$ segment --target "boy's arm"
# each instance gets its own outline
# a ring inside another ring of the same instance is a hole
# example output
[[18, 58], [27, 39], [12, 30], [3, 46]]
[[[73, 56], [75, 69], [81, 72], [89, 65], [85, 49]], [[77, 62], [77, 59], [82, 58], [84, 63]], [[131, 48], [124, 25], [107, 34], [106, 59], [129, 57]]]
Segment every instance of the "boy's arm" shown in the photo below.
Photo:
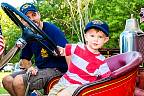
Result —
[[65, 56], [65, 57], [67, 64], [70, 64], [71, 56]]
[[65, 48], [58, 46], [57, 47], [59, 51], [61, 56], [65, 56], [66, 61], [68, 65], [70, 62], [71, 56], [66, 56], [65, 52]]
[[[62, 46], [57, 46], [57, 47], [59, 51], [61, 56], [71, 56], [72, 52], [71, 53], [72, 49], [72, 44], [66, 44], [65, 48], [61, 47]], [[74, 49], [73, 50], [74, 52]]]

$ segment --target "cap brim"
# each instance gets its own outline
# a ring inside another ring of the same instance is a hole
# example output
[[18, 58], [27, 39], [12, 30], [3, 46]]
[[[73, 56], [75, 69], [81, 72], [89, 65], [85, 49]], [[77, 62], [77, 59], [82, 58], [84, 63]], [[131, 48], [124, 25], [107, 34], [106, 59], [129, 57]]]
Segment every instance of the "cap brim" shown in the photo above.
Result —
[[27, 10], [24, 12], [22, 13], [26, 15], [29, 11], [36, 12], [38, 11], [34, 10], [30, 9], [32, 10]]
[[105, 35], [108, 36], [108, 32], [103, 28], [102, 27], [97, 25], [98, 26], [93, 26], [89, 27], [84, 30], [85, 32], [89, 30], [90, 29], [95, 28], [93, 29], [98, 29], [104, 32]]

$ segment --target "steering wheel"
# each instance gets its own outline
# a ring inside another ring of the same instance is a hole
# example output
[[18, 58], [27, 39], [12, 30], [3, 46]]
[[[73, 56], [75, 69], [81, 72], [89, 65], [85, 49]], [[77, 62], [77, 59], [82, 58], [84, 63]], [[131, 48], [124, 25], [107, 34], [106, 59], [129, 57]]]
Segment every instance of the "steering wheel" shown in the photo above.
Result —
[[[56, 45], [51, 39], [51, 38], [48, 37], [46, 33], [42, 32], [42, 30], [38, 27], [37, 26], [34, 22], [33, 22], [25, 15], [12, 6], [6, 3], [1, 3], [1, 6], [4, 11], [15, 24], [22, 29], [22, 32], [24, 32], [28, 30], [30, 32], [36, 33], [37, 34], [38, 32], [39, 36], [37, 37], [42, 36], [43, 38], [43, 39], [47, 40], [50, 46], [48, 47], [44, 44], [42, 42], [39, 38], [36, 37], [38, 36], [34, 36], [37, 41], [45, 47], [49, 54], [54, 55], [55, 53], [56, 52], [59, 56], [59, 52]], [[23, 24], [20, 19], [23, 19], [28, 24], [30, 28], [26, 27], [28, 26], [23, 25]], [[28, 32], [28, 35], [35, 35], [31, 33], [29, 34]]]

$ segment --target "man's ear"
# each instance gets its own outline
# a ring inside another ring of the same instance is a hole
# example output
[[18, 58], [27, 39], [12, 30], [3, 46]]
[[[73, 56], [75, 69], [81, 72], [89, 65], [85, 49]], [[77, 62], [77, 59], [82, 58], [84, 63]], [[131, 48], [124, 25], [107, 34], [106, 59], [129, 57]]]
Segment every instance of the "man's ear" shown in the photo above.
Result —
[[106, 37], [104, 43], [108, 42], [109, 41], [109, 37]]

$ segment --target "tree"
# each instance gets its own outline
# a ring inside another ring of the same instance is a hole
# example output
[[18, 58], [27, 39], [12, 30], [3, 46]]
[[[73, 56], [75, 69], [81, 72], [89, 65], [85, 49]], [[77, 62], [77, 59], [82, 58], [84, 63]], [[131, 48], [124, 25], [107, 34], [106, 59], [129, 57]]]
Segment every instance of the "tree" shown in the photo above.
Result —
[[[57, 25], [61, 29], [64, 31], [69, 43], [74, 43], [79, 41], [83, 41], [83, 34], [84, 27], [87, 23], [88, 22], [95, 19], [100, 19], [105, 21], [109, 24], [110, 28], [110, 38], [109, 42], [104, 46], [107, 48], [119, 48], [119, 37], [121, 32], [123, 32], [125, 25], [125, 21], [131, 17], [129, 16], [133, 13], [135, 18], [139, 19], [139, 15], [140, 7], [141, 9], [144, 5], [144, 0], [34, 0], [37, 7], [41, 14], [41, 16], [44, 21], [48, 21], [53, 23]], [[5, 38], [6, 44], [6, 51], [8, 51], [15, 43], [15, 42], [19, 37], [21, 33], [21, 31], [6, 15], [1, 9], [0, 12], [0, 17], [2, 28], [3, 34]], [[11, 62], [15, 62], [19, 60], [19, 56], [16, 56]], [[144, 24], [141, 24], [141, 29], [144, 29]]]

